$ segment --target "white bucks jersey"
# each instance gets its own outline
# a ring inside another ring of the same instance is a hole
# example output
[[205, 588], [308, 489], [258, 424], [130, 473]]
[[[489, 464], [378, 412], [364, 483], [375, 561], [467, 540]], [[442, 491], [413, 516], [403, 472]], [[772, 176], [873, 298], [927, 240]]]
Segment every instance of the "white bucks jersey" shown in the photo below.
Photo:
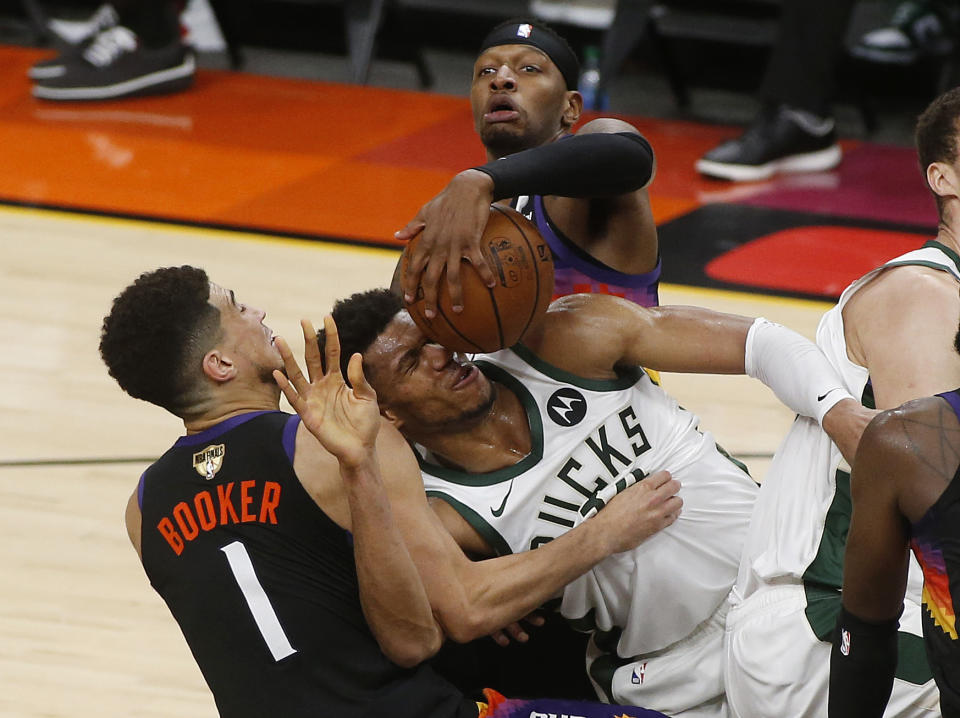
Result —
[[758, 485], [740, 467], [719, 450], [710, 435], [698, 432], [696, 417], [676, 403], [639, 368], [613, 381], [581, 379], [544, 363], [521, 346], [476, 358], [487, 377], [516, 393], [527, 412], [532, 436], [532, 452], [512, 467], [485, 474], [471, 474], [440, 467], [425, 459], [420, 460], [428, 495], [448, 501], [501, 555], [536, 548], [580, 524], [617, 494], [656, 470], [667, 469], [681, 482], [684, 505], [678, 520], [634, 549], [608, 558], [564, 589], [560, 612], [582, 630], [604, 630], [622, 658], [659, 650], [683, 638], [714, 613], [731, 589]]
[[[745, 598], [763, 584], [786, 578], [801, 579], [808, 585], [838, 590], [842, 584], [842, 563], [851, 510], [848, 466], [834, 444], [814, 420], [800, 417], [795, 422], [778, 450], [765, 478], [751, 523], [737, 586], [739, 596]], [[960, 280], [960, 259], [951, 250], [936, 242], [927, 242], [924, 247], [896, 258], [848, 286], [835, 306], [822, 317], [817, 330], [817, 343], [843, 380], [846, 389], [855, 397], [861, 397], [864, 405], [873, 408], [872, 388], [867, 369], [851, 361], [847, 354], [842, 312], [849, 298], [882, 270], [905, 265], [921, 265], [948, 272]], [[918, 567], [913, 567], [909, 592], [917, 592], [921, 579]], [[823, 629], [832, 628], [832, 621], [825, 619]]]

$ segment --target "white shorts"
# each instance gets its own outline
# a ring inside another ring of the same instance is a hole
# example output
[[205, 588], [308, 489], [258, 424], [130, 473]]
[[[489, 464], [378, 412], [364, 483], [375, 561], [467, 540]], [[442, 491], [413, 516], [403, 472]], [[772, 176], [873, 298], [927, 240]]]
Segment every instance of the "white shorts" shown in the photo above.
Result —
[[[723, 689], [723, 643], [726, 615], [730, 605], [727, 598], [712, 616], [697, 627], [690, 635], [663, 649], [643, 656], [626, 659], [601, 651], [591, 637], [587, 647], [587, 664], [588, 672], [601, 699], [617, 704], [638, 706], [685, 718], [726, 718], [727, 712]], [[657, 620], [652, 614], [650, 620]]]
[[[730, 714], [734, 718], [826, 718], [831, 644], [817, 639], [805, 615], [807, 601], [802, 583], [789, 583], [783, 585], [762, 587], [728, 612], [725, 642], [725, 685]], [[895, 678], [891, 697], [884, 718], [935, 718], [939, 716], [939, 694], [932, 679], [919, 685]], [[907, 600], [900, 620], [901, 630], [921, 636], [919, 605]]]

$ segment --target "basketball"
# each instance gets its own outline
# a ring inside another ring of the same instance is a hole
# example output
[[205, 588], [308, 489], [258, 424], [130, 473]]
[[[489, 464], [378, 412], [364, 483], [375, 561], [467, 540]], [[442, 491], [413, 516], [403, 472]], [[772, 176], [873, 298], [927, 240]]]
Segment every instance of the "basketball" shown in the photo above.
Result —
[[[439, 279], [436, 316], [432, 319], [425, 316], [422, 287], [418, 287], [414, 301], [407, 305], [408, 311], [420, 329], [433, 341], [451, 350], [468, 353], [482, 353], [493, 352], [516, 344], [531, 325], [545, 313], [553, 292], [553, 264], [550, 249], [534, 225], [516, 210], [492, 204], [481, 242], [481, 249], [496, 278], [496, 286], [488, 288], [472, 265], [465, 258], [460, 272], [463, 294], [463, 312], [454, 313], [444, 270]], [[403, 272], [419, 238], [419, 234], [405, 248], [401, 261]]]

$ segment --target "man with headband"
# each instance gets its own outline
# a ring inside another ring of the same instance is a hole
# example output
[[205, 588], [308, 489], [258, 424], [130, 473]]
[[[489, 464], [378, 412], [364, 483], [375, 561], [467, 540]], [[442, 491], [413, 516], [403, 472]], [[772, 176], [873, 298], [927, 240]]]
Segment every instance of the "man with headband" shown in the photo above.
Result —
[[580, 65], [574, 52], [561, 36], [538, 20], [510, 20], [495, 27], [483, 41], [475, 64], [470, 97], [476, 130], [486, 148], [487, 164], [458, 173], [441, 193], [427, 203], [396, 236], [405, 241], [423, 233], [405, 276], [397, 278], [409, 302], [422, 282], [429, 314], [436, 305], [437, 281], [445, 266], [454, 306], [463, 306], [459, 278], [461, 257], [467, 258], [491, 287], [495, 277], [480, 253], [479, 242], [491, 202], [509, 202], [534, 221], [551, 247], [556, 264], [556, 295], [590, 292], [616, 294], [646, 306], [656, 305], [660, 267], [656, 230], [646, 188], [654, 174], [653, 149], [631, 124], [612, 118], [596, 118], [570, 134], [581, 115], [583, 101], [576, 88]]

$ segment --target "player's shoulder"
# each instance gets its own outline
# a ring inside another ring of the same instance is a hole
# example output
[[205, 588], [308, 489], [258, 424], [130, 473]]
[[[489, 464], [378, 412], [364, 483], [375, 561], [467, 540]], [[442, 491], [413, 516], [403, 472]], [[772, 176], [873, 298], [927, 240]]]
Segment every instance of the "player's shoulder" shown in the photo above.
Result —
[[640, 134], [636, 127], [630, 123], [620, 119], [611, 117], [600, 117], [591, 120], [585, 123], [577, 129], [576, 134], [611, 133], [627, 132], [636, 134]]
[[[893, 301], [926, 301], [932, 296], [950, 294], [956, 297], [958, 280], [946, 269], [924, 264], [904, 264], [884, 268], [864, 286], [859, 295], [864, 296], [870, 295], [873, 299], [886, 297]], [[851, 301], [858, 297], [856, 293]]]
[[[908, 401], [898, 407], [881, 412], [871, 420], [864, 432], [861, 442], [861, 448], [869, 452], [876, 458], [884, 462], [911, 463], [922, 460], [923, 447], [930, 441], [935, 441], [945, 422], [951, 419], [943, 412], [949, 412], [949, 407], [940, 397], [930, 396]], [[956, 425], [956, 416], [951, 421]]]

